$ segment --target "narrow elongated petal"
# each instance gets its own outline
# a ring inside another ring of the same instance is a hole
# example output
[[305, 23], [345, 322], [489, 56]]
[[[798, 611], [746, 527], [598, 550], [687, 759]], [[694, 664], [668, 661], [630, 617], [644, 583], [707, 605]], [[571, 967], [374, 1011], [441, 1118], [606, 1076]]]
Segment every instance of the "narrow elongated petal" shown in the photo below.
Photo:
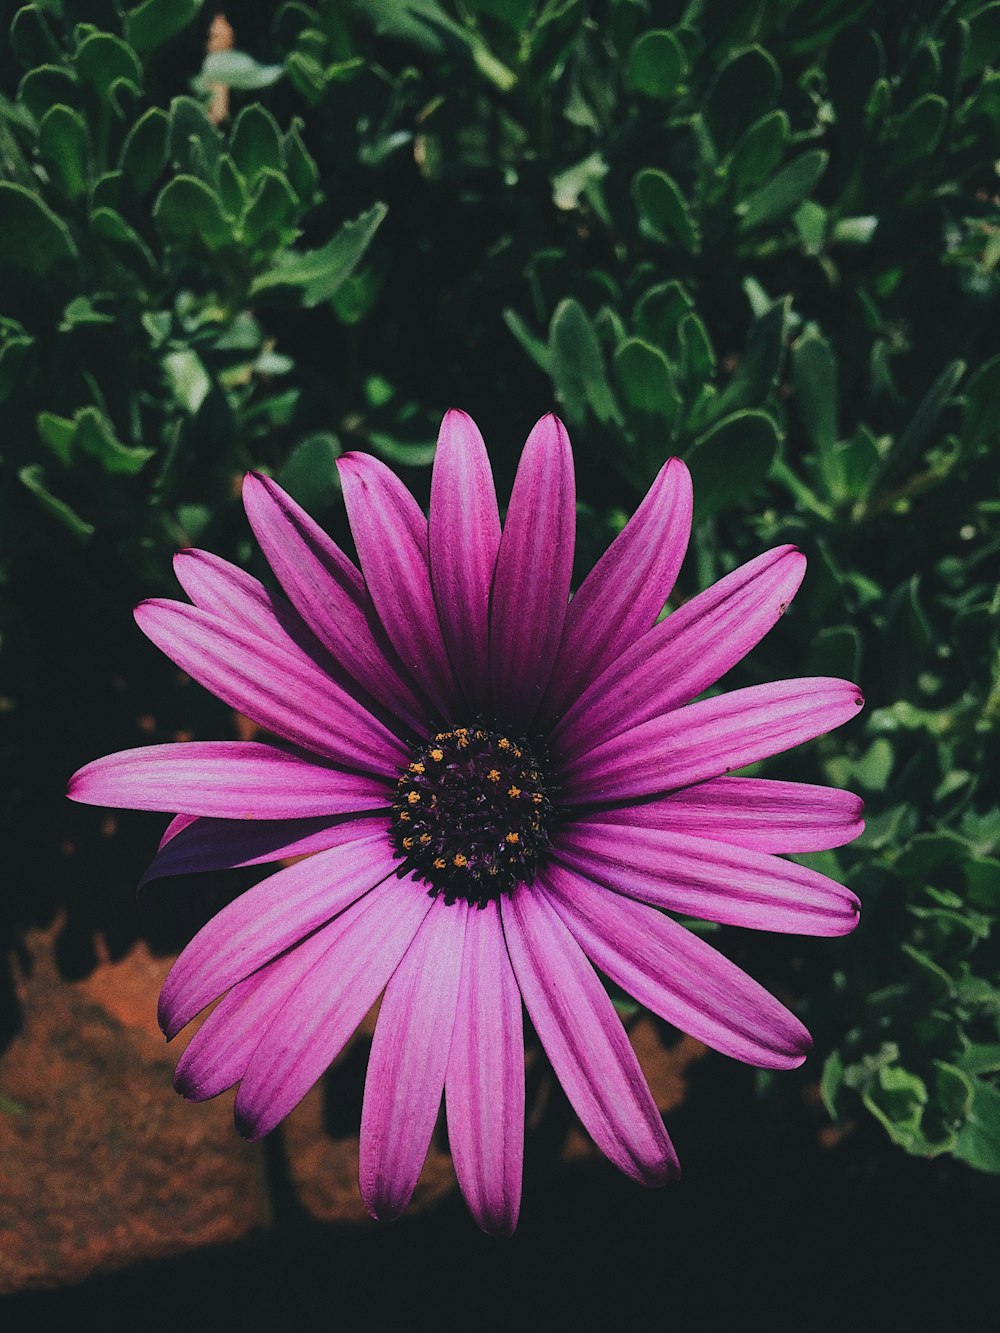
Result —
[[680, 458], [668, 459], [631, 520], [589, 574], [569, 603], [561, 646], [543, 707], [545, 717], [557, 717], [587, 685], [654, 625], [671, 592], [687, 548], [692, 518], [692, 491], [690, 473]]
[[199, 815], [177, 814], [169, 823], [162, 836], [158, 845], [158, 850], [162, 850], [166, 845], [184, 829], [198, 821]]
[[457, 1004], [465, 934], [469, 912], [468, 904], [460, 902], [448, 906], [442, 897], [436, 898], [385, 990], [369, 1058], [361, 1122], [359, 1176], [362, 1199], [373, 1217], [389, 1221], [399, 1216], [409, 1203], [425, 1158], [440, 1105]]
[[338, 914], [395, 870], [397, 863], [387, 836], [387, 823], [375, 832], [366, 821], [363, 832], [353, 841], [320, 853], [274, 874], [234, 900], [205, 925], [177, 958], [162, 988], [158, 1010], [160, 1025], [168, 1037], [174, 1036], [209, 1002]]
[[342, 929], [341, 918], [337, 918], [294, 947], [235, 985], [220, 1001], [197, 1030], [180, 1057], [174, 1073], [174, 1087], [186, 1098], [193, 1101], [204, 1101], [226, 1090], [243, 1077], [250, 1058], [285, 1001], [308, 972], [330, 948]]
[[686, 603], [620, 655], [572, 706], [553, 732], [561, 753], [569, 757], [581, 754], [601, 741], [684, 704], [719, 679], [762, 639], [784, 612], [803, 578], [806, 559], [793, 547], [785, 545], [756, 558]]
[[310, 855], [355, 839], [364, 828], [363, 822], [353, 817], [322, 817], [274, 821], [213, 819], [199, 819], [176, 834], [158, 853], [140, 881], [140, 887], [167, 876], [264, 864], [288, 857]]
[[631, 901], [581, 877], [552, 866], [545, 871], [545, 890], [564, 921], [593, 963], [644, 1006], [680, 1029], [730, 1057], [765, 1068], [785, 1069], [800, 1066], [812, 1043], [803, 1025], [766, 990], [708, 944], [658, 911]]
[[568, 604], [575, 537], [575, 484], [569, 440], [561, 421], [550, 415], [540, 419], [527, 439], [517, 472], [498, 553], [491, 609], [491, 649], [494, 699], [498, 714], [524, 726], [532, 717], [548, 683], [559, 648]]
[[444, 643], [431, 584], [427, 522], [416, 502], [401, 481], [383, 463], [367, 454], [349, 453], [337, 460], [348, 515], [367, 587], [382, 623], [403, 664], [446, 720], [450, 718], [456, 704], [457, 687]]
[[301, 617], [337, 663], [377, 702], [414, 728], [422, 726], [426, 709], [400, 666], [376, 616], [360, 572], [335, 543], [275, 481], [251, 472], [244, 481], [243, 500], [252, 529], [273, 571]]
[[283, 650], [262, 635], [185, 604], [163, 600], [142, 602], [134, 616], [145, 634], [186, 672], [226, 703], [283, 738], [347, 766], [384, 776], [392, 776], [406, 758], [407, 750], [397, 737], [310, 661], [304, 653]]
[[509, 954], [527, 1010], [553, 1067], [575, 1111], [599, 1148], [626, 1174], [644, 1185], [660, 1185], [679, 1174], [677, 1159], [628, 1038], [607, 993], [566, 925], [537, 883], [533, 888], [520, 887], [502, 901], [502, 916]]
[[753, 778], [720, 777], [634, 804], [613, 806], [593, 816], [604, 822], [668, 830], [708, 838], [761, 852], [802, 853], [836, 848], [857, 838], [864, 828], [862, 799], [849, 791], [810, 784]]
[[467, 1204], [480, 1227], [489, 1234], [510, 1236], [515, 1228], [520, 1208], [523, 1154], [525, 1090], [522, 1003], [504, 939], [498, 903], [491, 902], [471, 916], [465, 936], [461, 984], [446, 1076], [445, 1091], [449, 1144], [459, 1184]]
[[434, 594], [449, 655], [468, 704], [477, 711], [489, 702], [489, 607], [491, 587], [500, 539], [500, 521], [493, 477], [482, 436], [473, 421], [463, 412], [452, 410], [445, 415], [438, 438], [431, 484], [429, 532], [431, 568]]
[[625, 832], [620, 825], [586, 820], [565, 825], [559, 830], [555, 854], [561, 862], [628, 896], [703, 919], [776, 932], [826, 936], [846, 934], [858, 923], [858, 898], [848, 889], [816, 871], [770, 855], [702, 838], [663, 830], [632, 827]]
[[[87, 804], [156, 811], [182, 811], [186, 815], [242, 820], [267, 820], [326, 815], [381, 808], [391, 800], [387, 783], [371, 776], [345, 771], [307, 756], [288, 753], [261, 742], [182, 742], [142, 747], [118, 752], [91, 762], [71, 777], [67, 793], [71, 799]], [[172, 837], [181, 831], [171, 825]]]
[[264, 1136], [292, 1110], [334, 1060], [387, 983], [413, 939], [433, 900], [415, 881], [393, 877], [380, 884], [336, 923], [340, 928], [331, 947], [287, 999], [251, 1057], [236, 1100], [236, 1123], [241, 1134], [252, 1142]]
[[856, 714], [865, 701], [856, 686], [842, 680], [820, 677], [775, 682], [734, 691], [682, 707], [616, 736], [564, 765], [562, 799], [569, 804], [611, 801], [652, 795], [716, 777], [783, 751], [841, 725]]

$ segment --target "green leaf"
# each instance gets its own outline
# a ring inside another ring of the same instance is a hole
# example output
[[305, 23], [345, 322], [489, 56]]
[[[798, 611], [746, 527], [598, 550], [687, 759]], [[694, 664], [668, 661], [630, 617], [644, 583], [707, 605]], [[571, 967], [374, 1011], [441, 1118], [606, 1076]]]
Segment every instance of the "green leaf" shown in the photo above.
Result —
[[118, 439], [111, 425], [95, 407], [80, 409], [75, 418], [76, 430], [74, 443], [80, 449], [96, 458], [106, 473], [113, 474], [136, 475], [156, 451], [151, 448], [127, 446]]
[[36, 67], [58, 58], [60, 49], [44, 14], [44, 6], [40, 4], [27, 4], [18, 9], [11, 20], [8, 35], [10, 49], [22, 65], [27, 68]]
[[79, 97], [79, 89], [71, 72], [56, 65], [43, 65], [27, 71], [18, 88], [18, 99], [30, 112], [36, 121], [40, 121], [48, 109], [56, 104], [74, 105]]
[[727, 59], [720, 68], [708, 93], [705, 108], [705, 118], [716, 146], [720, 153], [727, 151], [743, 131], [748, 122], [757, 119], [769, 110], [781, 82], [780, 70], [772, 55], [759, 46], [753, 46]]
[[223, 208], [227, 215], [234, 220], [242, 217], [250, 202], [248, 190], [242, 176], [238, 172], [231, 156], [224, 152], [219, 159], [217, 173], [218, 194]]
[[821, 150], [809, 150], [793, 160], [764, 185], [750, 194], [737, 208], [740, 229], [745, 231], [780, 219], [793, 212], [810, 193], [825, 172], [829, 154]]
[[147, 0], [126, 13], [128, 37], [133, 47], [140, 52], [148, 52], [160, 47], [190, 24], [200, 11], [203, 0]]
[[705, 384], [714, 378], [716, 367], [716, 357], [707, 328], [697, 314], [691, 311], [682, 318], [679, 327], [679, 340], [681, 352], [682, 374], [696, 384]]
[[831, 1119], [839, 1121], [838, 1096], [843, 1085], [844, 1075], [844, 1063], [839, 1051], [833, 1050], [826, 1059], [821, 1076], [820, 1089], [824, 1105]]
[[72, 461], [73, 446], [76, 430], [74, 421], [49, 412], [41, 412], [36, 419], [36, 427], [40, 437], [64, 466], [69, 466]]
[[683, 49], [674, 33], [668, 30], [650, 30], [641, 35], [633, 45], [629, 54], [625, 75], [626, 87], [654, 98], [669, 101], [687, 75], [687, 60]]
[[241, 111], [234, 124], [230, 141], [230, 152], [238, 169], [252, 188], [261, 172], [266, 168], [278, 172], [283, 169], [283, 159], [280, 130], [273, 116], [260, 103], [252, 103]]
[[667, 173], [655, 168], [646, 168], [637, 173], [632, 184], [632, 191], [638, 212], [642, 231], [652, 238], [669, 244], [673, 243], [692, 253], [698, 249], [698, 233], [688, 205], [678, 185]]
[[979, 1074], [1000, 1072], [1000, 1043], [980, 1043], [970, 1042], [957, 1061], [958, 1067], [968, 1074], [974, 1076]]
[[91, 297], [81, 295], [68, 302], [63, 312], [62, 318], [58, 327], [60, 332], [69, 332], [80, 326], [111, 325], [116, 324], [116, 316], [97, 309]]
[[168, 242], [177, 243], [199, 240], [213, 251], [233, 241], [232, 229], [222, 210], [218, 196], [202, 181], [190, 175], [178, 175], [168, 182], [153, 205], [153, 216], [163, 236]]
[[1000, 1091], [983, 1080], [975, 1080], [971, 1104], [965, 1123], [959, 1131], [954, 1151], [956, 1156], [978, 1170], [993, 1173], [1000, 1173]]
[[205, 92], [215, 83], [239, 91], [257, 91], [272, 86], [285, 74], [284, 64], [262, 64], [246, 52], [235, 50], [208, 53], [195, 83], [198, 91]]
[[911, 420], [880, 465], [877, 481], [883, 484], [889, 478], [920, 462], [924, 451], [931, 441], [939, 420], [966, 369], [965, 361], [954, 360], [946, 366], [918, 406]]
[[207, 182], [214, 182], [219, 157], [222, 151], [222, 141], [219, 132], [209, 119], [201, 103], [190, 97], [177, 97], [170, 104], [169, 154], [180, 173], [195, 175]]
[[67, 504], [53, 495], [46, 485], [43, 468], [40, 464], [31, 464], [20, 469], [18, 473], [19, 480], [35, 497], [45, 510], [64, 526], [74, 538], [82, 542], [87, 540], [95, 530], [94, 526], [83, 519]]
[[569, 297], [558, 304], [552, 318], [549, 331], [549, 354], [553, 383], [557, 399], [564, 407], [568, 418], [574, 423], [584, 421], [588, 405], [599, 422], [621, 424], [622, 417], [608, 382], [601, 350], [594, 327], [582, 305]]
[[157, 265], [155, 257], [147, 244], [116, 210], [106, 207], [93, 209], [90, 218], [91, 231], [110, 243], [119, 250], [119, 257], [132, 268], [138, 260], [140, 268], [147, 271], [147, 275], [156, 271]]
[[194, 416], [199, 410], [212, 389], [212, 382], [200, 357], [190, 347], [164, 355], [162, 363], [164, 374], [173, 397], [189, 415]]
[[969, 38], [961, 68], [961, 79], [971, 78], [986, 66], [1000, 64], [1000, 3], [993, 3], [984, 6], [972, 14], [968, 20]]
[[742, 411], [725, 418], [700, 438], [686, 457], [694, 485], [696, 522], [703, 522], [730, 505], [748, 499], [762, 485], [777, 454], [779, 443], [778, 431], [772, 419], [760, 411]]
[[7, 401], [14, 389], [21, 385], [28, 363], [28, 355], [35, 339], [23, 333], [19, 336], [7, 337], [0, 345], [0, 403]]
[[671, 368], [665, 356], [658, 348], [638, 338], [629, 338], [615, 350], [614, 368], [623, 403], [638, 411], [653, 414], [670, 424], [675, 420], [681, 404], [680, 396], [676, 388]]
[[287, 177], [301, 203], [306, 206], [310, 205], [318, 198], [319, 172], [316, 163], [306, 148], [297, 124], [285, 135], [284, 147]]
[[899, 121], [896, 132], [892, 160], [893, 166], [904, 166], [930, 154], [937, 148], [947, 120], [948, 104], [944, 98], [935, 94], [928, 94], [913, 103]]
[[240, 228], [243, 241], [249, 248], [268, 241], [274, 246], [291, 239], [295, 233], [294, 223], [298, 206], [297, 198], [283, 174], [264, 167], [258, 175], [256, 189]]
[[36, 194], [14, 182], [0, 181], [0, 214], [4, 221], [4, 243], [0, 253], [0, 265], [7, 264], [39, 277], [47, 275], [56, 264], [78, 259], [78, 250], [68, 227]]
[[292, 451], [277, 478], [281, 486], [311, 514], [329, 507], [335, 501], [339, 488], [335, 461], [342, 451], [338, 439], [330, 432], [317, 432], [302, 439]]
[[744, 199], [776, 170], [783, 158], [790, 132], [790, 125], [787, 113], [776, 109], [752, 123], [736, 145], [727, 175], [728, 186], [734, 200], [738, 202]]
[[963, 442], [970, 449], [988, 443], [994, 438], [1000, 415], [1000, 354], [984, 363], [971, 377], [965, 389], [965, 400], [961, 430]]
[[711, 416], [715, 418], [738, 408], [756, 407], [766, 400], [779, 377], [785, 352], [785, 339], [789, 310], [789, 297], [773, 303], [765, 313], [756, 319], [750, 329], [739, 365], [731, 381], [712, 403]]
[[302, 304], [313, 306], [331, 299], [361, 261], [387, 212], [386, 204], [377, 203], [353, 221], [343, 224], [331, 241], [319, 249], [297, 254], [291, 253], [280, 255], [274, 268], [255, 279], [251, 289], [252, 296], [282, 286], [302, 289]]
[[128, 44], [112, 34], [96, 31], [83, 41], [76, 52], [75, 67], [79, 79], [94, 89], [99, 96], [108, 96], [117, 80], [124, 80], [140, 89], [142, 85], [142, 67], [135, 53]]
[[920, 1078], [897, 1065], [879, 1067], [877, 1078], [863, 1094], [864, 1103], [882, 1124], [894, 1142], [908, 1149], [919, 1140], [923, 1111], [928, 1099], [927, 1087]]
[[167, 114], [159, 107], [150, 107], [133, 125], [124, 143], [119, 161], [119, 168], [130, 181], [137, 195], [141, 196], [147, 193], [157, 181], [166, 164], [170, 123]]
[[90, 145], [86, 122], [78, 112], [62, 104], [52, 107], [44, 116], [39, 127], [39, 152], [48, 167], [52, 179], [69, 199], [76, 199], [88, 189]]
[[517, 312], [511, 308], [506, 308], [503, 312], [504, 321], [511, 332], [531, 359], [545, 375], [551, 375], [551, 362], [549, 349], [546, 343], [534, 333]]
[[633, 315], [633, 324], [639, 336], [668, 352], [680, 347], [679, 330], [682, 319], [694, 306], [693, 300], [678, 281], [671, 280], [653, 286], [644, 293], [637, 303]]

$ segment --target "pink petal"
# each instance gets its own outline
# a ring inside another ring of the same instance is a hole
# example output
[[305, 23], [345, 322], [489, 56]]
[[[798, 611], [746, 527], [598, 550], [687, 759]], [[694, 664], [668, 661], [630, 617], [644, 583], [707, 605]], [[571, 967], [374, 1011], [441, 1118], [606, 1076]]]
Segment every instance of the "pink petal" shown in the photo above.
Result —
[[660, 1185], [679, 1174], [677, 1159], [628, 1038], [606, 992], [580, 948], [549, 900], [539, 889], [520, 886], [500, 905], [509, 955], [527, 1010], [551, 1063], [575, 1111], [599, 1148], [626, 1174], [644, 1185]]
[[198, 819], [190, 826], [179, 831], [158, 853], [140, 881], [140, 887], [167, 876], [264, 864], [288, 857], [309, 855], [354, 839], [365, 827], [364, 822], [350, 816], [338, 817], [322, 817], [273, 821], [214, 819]]
[[692, 490], [689, 470], [679, 458], [671, 458], [666, 462], [631, 520], [598, 562], [569, 603], [562, 641], [543, 709], [546, 717], [557, 717], [579, 693], [655, 623], [672, 590], [688, 544], [692, 515]]
[[307, 973], [329, 949], [342, 930], [341, 918], [337, 918], [291, 949], [235, 985], [220, 1001], [197, 1030], [178, 1061], [174, 1076], [174, 1087], [188, 1100], [199, 1102], [215, 1096], [232, 1086], [243, 1077], [251, 1056], [286, 1000]]
[[544, 874], [545, 892], [591, 961], [642, 1005], [680, 1029], [730, 1057], [765, 1068], [785, 1069], [800, 1066], [812, 1043], [808, 1033], [798, 1019], [749, 976], [704, 941], [660, 912], [626, 899], [577, 875], [551, 865]]
[[169, 823], [162, 836], [158, 845], [158, 850], [162, 850], [167, 844], [182, 831], [198, 821], [199, 815], [177, 814]]
[[598, 822], [598, 815], [560, 827], [554, 852], [559, 861], [623, 894], [706, 920], [783, 933], [829, 936], [846, 934], [858, 923], [859, 903], [852, 891], [815, 871], [768, 854], [681, 833]]
[[471, 915], [465, 937], [461, 983], [446, 1078], [445, 1100], [450, 1148], [461, 1191], [478, 1225], [490, 1235], [512, 1235], [519, 1214], [523, 1155], [525, 1089], [522, 1002], [506, 948], [498, 903], [490, 903]]
[[764, 852], [801, 853], [840, 847], [858, 837], [864, 829], [863, 800], [851, 792], [824, 786], [756, 778], [720, 777], [641, 802], [608, 808], [599, 814], [600, 821], [675, 831]]
[[456, 1010], [469, 906], [461, 901], [448, 906], [440, 896], [434, 901], [386, 988], [369, 1057], [360, 1131], [360, 1192], [367, 1208], [376, 1219], [391, 1220], [402, 1214], [412, 1196], [427, 1152], [440, 1105]]
[[377, 702], [417, 730], [425, 721], [426, 708], [403, 673], [372, 606], [359, 571], [327, 534], [272, 479], [250, 472], [243, 483], [243, 500], [253, 532], [284, 590], [303, 619], [338, 664]]
[[493, 477], [482, 436], [472, 419], [462, 411], [452, 410], [445, 415], [439, 435], [431, 483], [429, 542], [434, 594], [449, 655], [469, 705], [474, 711], [487, 707], [489, 700], [489, 607], [491, 587], [500, 539], [500, 522]]
[[566, 764], [561, 773], [563, 801], [569, 804], [620, 801], [624, 798], [647, 796], [717, 777], [821, 735], [853, 717], [865, 702], [857, 687], [843, 680], [818, 677], [779, 681], [730, 692], [682, 707], [616, 736]]
[[[182, 811], [187, 816], [269, 820], [324, 815], [382, 808], [392, 801], [389, 787], [380, 779], [341, 770], [309, 756], [293, 754], [259, 742], [178, 742], [135, 748], [100, 758], [83, 767], [70, 779], [67, 796], [82, 803], [143, 810]], [[171, 838], [181, 830], [171, 825]]]
[[223, 701], [283, 738], [350, 767], [385, 776], [394, 776], [407, 758], [407, 749], [392, 732], [339, 687], [298, 648], [281, 649], [262, 635], [185, 604], [164, 600], [142, 602], [135, 612], [137, 622], [145, 634], [184, 670]]
[[571, 707], [554, 730], [555, 743], [564, 757], [575, 757], [605, 740], [685, 703], [712, 684], [752, 650], [783, 614], [804, 576], [805, 558], [793, 547], [785, 545], [754, 559], [685, 604], [621, 654]]
[[549, 414], [538, 422], [527, 439], [518, 468], [498, 554], [491, 607], [491, 647], [494, 701], [498, 714], [514, 725], [528, 724], [547, 685], [559, 648], [568, 602], [575, 540], [575, 491], [572, 455], [566, 430], [558, 419]]
[[337, 921], [339, 931], [331, 947], [286, 1000], [251, 1057], [236, 1100], [236, 1123], [241, 1134], [253, 1142], [265, 1135], [293, 1109], [340, 1052], [394, 972], [434, 900], [411, 878], [400, 880], [394, 876], [381, 883]]
[[442, 721], [450, 719], [456, 700], [457, 688], [444, 643], [431, 585], [427, 522], [412, 495], [390, 469], [369, 454], [349, 453], [337, 460], [347, 511], [365, 580], [383, 626], [403, 664], [435, 706]]
[[363, 832], [353, 841], [317, 854], [271, 876], [232, 901], [200, 930], [175, 961], [162, 988], [158, 1011], [161, 1028], [171, 1038], [203, 1008], [223, 992], [327, 922], [392, 873], [398, 863], [387, 835], [388, 823], [369, 833], [370, 821], [362, 821]]

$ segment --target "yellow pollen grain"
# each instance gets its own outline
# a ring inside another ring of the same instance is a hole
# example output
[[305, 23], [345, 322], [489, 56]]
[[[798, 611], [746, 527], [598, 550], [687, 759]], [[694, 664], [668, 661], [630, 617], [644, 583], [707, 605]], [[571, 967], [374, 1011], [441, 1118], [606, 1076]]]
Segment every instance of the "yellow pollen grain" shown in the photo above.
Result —
[[414, 842], [414, 838], [411, 836], [403, 838], [402, 843], [404, 849], [408, 850], [412, 849]]
[[429, 751], [429, 757], [436, 762], [440, 762], [444, 757], [444, 751], [438, 748], [436, 748]]
[[460, 737], [468, 735], [469, 729], [465, 727], [460, 727], [455, 729], [455, 734]]
[[512, 785], [508, 790], [507, 795], [512, 798], [518, 798], [521, 794], [521, 789]]
[[410, 813], [404, 810], [400, 811], [398, 817], [400, 821], [410, 821], [411, 817]]
[[434, 860], [433, 864], [435, 868], [441, 870], [446, 867], [446, 863], [445, 859], [439, 857]]
[[499, 748], [503, 750], [511, 749], [511, 743], [509, 739], [505, 737], [500, 737], [497, 743]]
[[425, 767], [423, 763], [418, 762], [414, 762], [409, 765], [409, 771], [413, 773], [420, 774], [424, 773]]
[[468, 748], [470, 742], [467, 737], [460, 737], [457, 742], [459, 750], [460, 749]]
[[531, 799], [536, 804], [541, 804], [544, 799], [542, 793], [537, 792], [533, 793]]
[[474, 736], [477, 741], [483, 741], [485, 738], [485, 732], [479, 730], [475, 730]]
[[468, 859], [463, 853], [458, 853], [453, 858], [453, 864], [458, 867], [465, 867], [468, 863]]
[[419, 840], [422, 845], [426, 845], [430, 843], [432, 839], [430, 833], [425, 833], [420, 836]]
[[505, 837], [506, 842], [510, 844], [515, 844], [519, 842], [520, 838], [518, 832], [508, 832]]
[[515, 758], [520, 759], [522, 756], [522, 752], [519, 748], [515, 748], [513, 752]]
[[496, 876], [499, 872], [499, 867], [494, 864], [489, 867], [487, 873], [491, 876]]
[[490, 769], [487, 775], [488, 780], [495, 782], [500, 781], [501, 774], [499, 770], [495, 769]]
[[414, 805], [420, 801], [420, 794], [415, 791], [410, 791], [407, 796], [408, 804]]

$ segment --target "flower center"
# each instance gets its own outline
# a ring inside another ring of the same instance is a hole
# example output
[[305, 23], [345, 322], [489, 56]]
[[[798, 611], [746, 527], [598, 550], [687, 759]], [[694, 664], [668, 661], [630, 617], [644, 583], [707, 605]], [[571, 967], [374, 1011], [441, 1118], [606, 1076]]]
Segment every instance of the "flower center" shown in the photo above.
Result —
[[547, 827], [552, 808], [543, 765], [527, 741], [479, 726], [438, 732], [426, 746], [414, 751], [413, 759], [399, 779], [392, 809], [392, 840], [406, 870], [430, 885], [432, 895], [443, 894], [448, 904], [461, 899], [481, 907], [509, 892], [519, 883], [530, 883], [549, 844]]

